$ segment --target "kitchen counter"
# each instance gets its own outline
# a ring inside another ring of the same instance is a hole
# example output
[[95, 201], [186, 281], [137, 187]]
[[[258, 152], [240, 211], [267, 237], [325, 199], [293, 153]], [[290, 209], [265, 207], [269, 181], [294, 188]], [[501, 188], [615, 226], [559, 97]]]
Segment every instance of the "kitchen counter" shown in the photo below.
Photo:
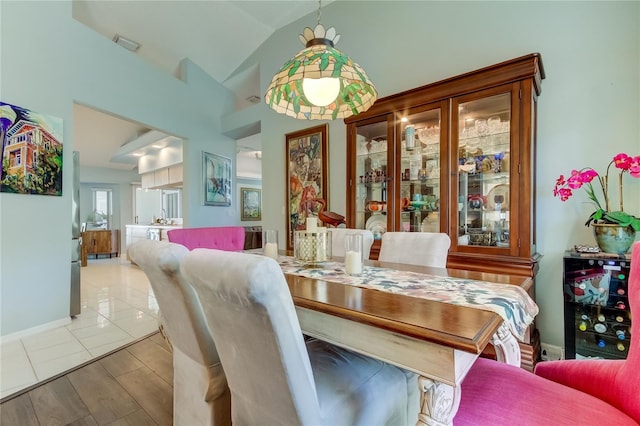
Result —
[[131, 260], [128, 255], [128, 247], [137, 241], [145, 239], [167, 240], [167, 231], [174, 229], [178, 229], [182, 228], [182, 224], [176, 225], [148, 224], [149, 225], [139, 224], [126, 224], [126, 245], [127, 259]]
[[127, 227], [138, 228], [145, 228], [143, 229], [151, 228], [168, 229], [168, 230], [181, 228], [184, 226], [180, 224], [169, 225], [169, 224], [165, 225], [161, 224], [129, 224], [125, 226]]

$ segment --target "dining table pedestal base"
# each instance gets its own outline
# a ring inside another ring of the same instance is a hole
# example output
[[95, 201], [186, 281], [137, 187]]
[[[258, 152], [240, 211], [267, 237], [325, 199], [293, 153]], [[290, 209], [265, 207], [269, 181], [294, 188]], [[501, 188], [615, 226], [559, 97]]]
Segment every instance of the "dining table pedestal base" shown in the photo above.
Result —
[[457, 412], [461, 397], [461, 389], [438, 381], [433, 380], [423, 376], [419, 376], [418, 381], [419, 389], [421, 393], [420, 410], [416, 426], [445, 426], [453, 424], [453, 418]]

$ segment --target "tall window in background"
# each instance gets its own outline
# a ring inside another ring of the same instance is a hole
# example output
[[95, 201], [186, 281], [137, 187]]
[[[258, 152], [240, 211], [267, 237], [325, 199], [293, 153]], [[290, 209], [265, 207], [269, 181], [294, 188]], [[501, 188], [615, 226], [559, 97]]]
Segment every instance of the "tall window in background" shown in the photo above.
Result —
[[103, 188], [92, 188], [93, 210], [92, 212], [93, 216], [94, 228], [109, 229], [111, 228], [111, 224], [113, 211], [112, 200], [112, 190]]
[[177, 218], [182, 217], [180, 206], [181, 206], [181, 190], [177, 189], [178, 190], [163, 190], [163, 208], [165, 211], [166, 218]]

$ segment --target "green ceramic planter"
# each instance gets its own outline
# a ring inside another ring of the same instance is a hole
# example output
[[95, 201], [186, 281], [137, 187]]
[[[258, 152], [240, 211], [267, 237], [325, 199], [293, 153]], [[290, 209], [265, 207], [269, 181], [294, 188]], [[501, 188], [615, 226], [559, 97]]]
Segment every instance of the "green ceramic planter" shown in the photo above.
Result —
[[627, 252], [635, 240], [636, 232], [630, 225], [625, 227], [614, 224], [600, 224], [592, 223], [591, 226], [593, 229], [595, 239], [600, 250], [606, 253], [610, 253], [623, 254]]

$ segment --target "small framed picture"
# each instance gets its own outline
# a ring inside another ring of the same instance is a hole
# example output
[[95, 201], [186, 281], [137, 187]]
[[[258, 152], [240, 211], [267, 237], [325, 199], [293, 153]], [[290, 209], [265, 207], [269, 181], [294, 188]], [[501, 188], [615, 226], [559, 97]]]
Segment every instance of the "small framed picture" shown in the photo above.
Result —
[[232, 197], [231, 192], [232, 182], [231, 159], [214, 154], [208, 153], [203, 151], [203, 183], [204, 205], [217, 206], [231, 206]]
[[241, 212], [241, 221], [257, 221], [261, 220], [261, 189], [257, 188], [240, 188]]

